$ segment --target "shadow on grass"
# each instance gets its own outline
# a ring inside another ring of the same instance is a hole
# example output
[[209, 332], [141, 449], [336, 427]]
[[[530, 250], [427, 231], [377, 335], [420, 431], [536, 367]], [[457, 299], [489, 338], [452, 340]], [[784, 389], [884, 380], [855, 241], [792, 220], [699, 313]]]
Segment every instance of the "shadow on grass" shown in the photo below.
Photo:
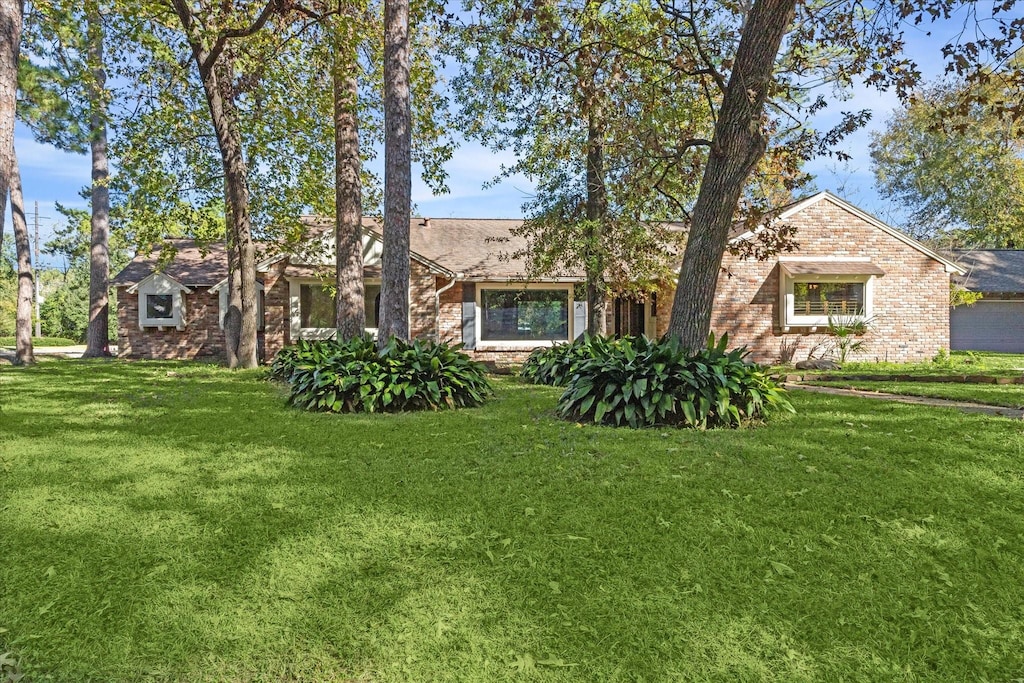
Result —
[[341, 416], [307, 414], [284, 407], [280, 390], [249, 376], [189, 364], [52, 364], [0, 376], [4, 419], [0, 540], [18, 553], [0, 569], [1, 635], [40, 671], [64, 678], [254, 679], [504, 680], [528, 674], [551, 680], [896, 678], [914, 670], [922, 678], [995, 677], [1021, 670], [1021, 535], [1020, 428], [1012, 423], [938, 410], [795, 395], [800, 413], [755, 430], [705, 433], [580, 427], [550, 419], [557, 391], [501, 379], [499, 399], [478, 410], [409, 415]]

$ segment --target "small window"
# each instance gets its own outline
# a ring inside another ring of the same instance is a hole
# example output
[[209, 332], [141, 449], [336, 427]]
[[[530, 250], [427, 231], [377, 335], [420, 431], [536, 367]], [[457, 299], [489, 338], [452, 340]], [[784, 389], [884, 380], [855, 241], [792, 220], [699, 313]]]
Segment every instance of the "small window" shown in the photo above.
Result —
[[569, 293], [567, 289], [548, 290], [534, 289], [526, 290], [498, 289], [483, 289], [481, 293], [481, 341], [512, 341], [519, 342], [568, 340], [569, 330]]
[[330, 290], [317, 284], [303, 284], [300, 288], [300, 306], [301, 328], [323, 329], [336, 327], [336, 313], [334, 297]]
[[794, 314], [798, 316], [864, 316], [865, 290], [865, 282], [794, 282], [793, 287]]
[[146, 317], [151, 320], [170, 319], [174, 318], [173, 301], [173, 294], [146, 294]]

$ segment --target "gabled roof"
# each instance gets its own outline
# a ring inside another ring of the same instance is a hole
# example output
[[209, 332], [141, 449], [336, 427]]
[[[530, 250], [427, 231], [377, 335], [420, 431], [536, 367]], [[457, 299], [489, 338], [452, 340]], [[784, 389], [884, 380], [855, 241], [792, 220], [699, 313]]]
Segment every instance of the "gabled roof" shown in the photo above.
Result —
[[1009, 294], [1024, 293], [1024, 250], [1007, 250], [981, 250], [959, 251], [954, 253], [955, 258], [965, 270], [964, 276], [958, 279], [970, 291]]
[[181, 284], [189, 287], [200, 286], [210, 286], [227, 277], [227, 263], [224, 244], [220, 242], [198, 244], [194, 239], [165, 239], [166, 244], [176, 251], [174, 257], [166, 261], [158, 271], [162, 247], [158, 245], [151, 253], [138, 255], [112, 279], [111, 285], [116, 287], [137, 285], [155, 272], [161, 272]]
[[175, 287], [187, 294], [193, 293], [191, 289], [174, 278], [161, 271], [156, 271], [134, 284], [128, 287], [127, 292], [133, 294], [138, 291], [140, 287], [152, 281], [161, 280], [168, 282]]
[[[902, 232], [852, 204], [828, 191], [823, 191], [814, 195], [794, 202], [783, 209], [775, 220], [783, 222], [804, 210], [822, 201], [828, 201], [860, 218], [866, 222], [923, 254], [943, 264], [947, 272], [961, 274], [965, 272], [963, 268], [951, 260], [943, 256]], [[753, 232], [747, 231], [734, 237], [734, 240], [746, 239], [753, 236]]]

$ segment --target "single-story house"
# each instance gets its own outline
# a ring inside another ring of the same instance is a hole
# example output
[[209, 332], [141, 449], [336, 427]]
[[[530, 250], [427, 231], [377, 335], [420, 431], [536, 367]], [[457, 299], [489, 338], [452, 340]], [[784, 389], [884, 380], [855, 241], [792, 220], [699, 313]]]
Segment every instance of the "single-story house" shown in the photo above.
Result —
[[[906, 362], [927, 359], [949, 346], [949, 276], [964, 272], [956, 263], [826, 191], [789, 205], [776, 219], [795, 227], [799, 251], [760, 262], [725, 255], [711, 327], [718, 334], [729, 332], [733, 344], [749, 346], [756, 361], [777, 361], [782, 347], [797, 347], [796, 360], [821, 347], [831, 314], [870, 323], [861, 358]], [[570, 272], [527, 281], [525, 263], [508, 257], [522, 244], [510, 232], [520, 221], [491, 219], [414, 219], [411, 224], [410, 330], [413, 336], [462, 343], [476, 358], [498, 364], [517, 362], [538, 346], [570, 340], [582, 333], [586, 323], [585, 303], [576, 294], [583, 274]], [[159, 253], [137, 256], [112, 282], [118, 289], [119, 354], [144, 358], [189, 358], [223, 355], [224, 339], [221, 322], [226, 305], [227, 267], [223, 248], [216, 244], [203, 248], [189, 240], [171, 240], [175, 256], [161, 259]], [[324, 284], [333, 282], [330, 223], [322, 220], [307, 219], [324, 248], [306, 255], [268, 252], [259, 263], [261, 343], [265, 359], [299, 339], [320, 338], [333, 334], [333, 302]], [[660, 336], [666, 332], [674, 288], [670, 285], [640, 301], [616, 298], [608, 303], [608, 332]], [[380, 285], [380, 229], [373, 219], [363, 223], [367, 326], [374, 329]], [[752, 232], [737, 232], [733, 240], [752, 239]]]
[[982, 298], [972, 305], [962, 305], [952, 309], [950, 323], [950, 345], [952, 350], [969, 350], [1024, 353], [1024, 250], [976, 250], [955, 252], [955, 260], [966, 270], [965, 274], [956, 278], [959, 284], [970, 291], [982, 293]]

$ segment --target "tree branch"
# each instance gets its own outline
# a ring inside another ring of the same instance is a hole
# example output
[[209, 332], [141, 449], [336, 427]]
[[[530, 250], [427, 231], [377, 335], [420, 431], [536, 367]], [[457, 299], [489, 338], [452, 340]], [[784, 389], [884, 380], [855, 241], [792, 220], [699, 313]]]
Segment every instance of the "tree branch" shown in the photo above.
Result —
[[[244, 29], [228, 29], [219, 33], [217, 38], [205, 58], [203, 67], [210, 69], [217, 60], [230, 39], [250, 36], [262, 29], [273, 15], [281, 6], [281, 0], [269, 0], [254, 22]], [[172, 0], [177, 7], [183, 0]]]

